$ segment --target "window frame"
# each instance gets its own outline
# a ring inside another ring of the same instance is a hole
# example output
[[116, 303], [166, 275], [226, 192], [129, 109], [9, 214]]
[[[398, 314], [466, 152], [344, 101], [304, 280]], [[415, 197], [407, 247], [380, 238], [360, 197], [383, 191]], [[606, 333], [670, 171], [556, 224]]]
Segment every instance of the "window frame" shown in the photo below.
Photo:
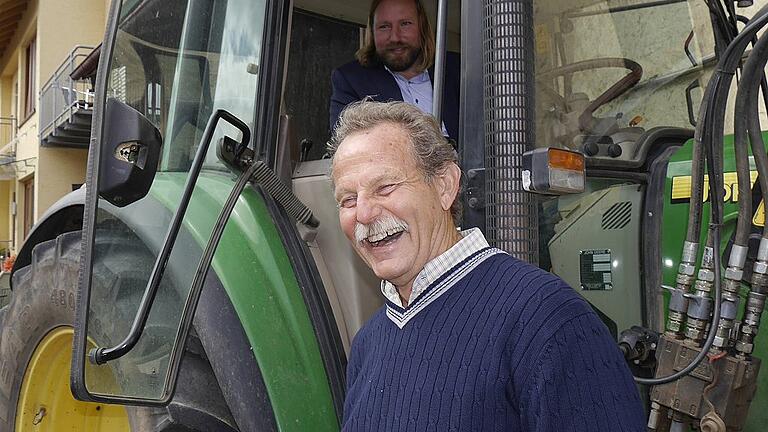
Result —
[[24, 198], [23, 206], [22, 229], [22, 237], [26, 239], [26, 238], [32, 230], [35, 220], [34, 210], [35, 208], [35, 177], [34, 174], [29, 177], [24, 179], [19, 182], [22, 187], [22, 191]]
[[37, 65], [37, 49], [36, 38], [32, 38], [26, 46], [24, 53], [24, 106], [22, 111], [24, 114], [24, 121], [30, 118], [36, 111], [37, 105], [37, 87], [36, 83]]

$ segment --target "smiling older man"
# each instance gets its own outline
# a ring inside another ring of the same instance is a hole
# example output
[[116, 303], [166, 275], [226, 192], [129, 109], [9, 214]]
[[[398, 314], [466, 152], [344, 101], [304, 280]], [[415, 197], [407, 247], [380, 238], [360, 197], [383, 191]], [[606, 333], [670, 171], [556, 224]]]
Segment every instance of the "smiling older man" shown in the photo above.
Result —
[[644, 431], [644, 418], [638, 393], [620, 352], [588, 304], [560, 279], [489, 246], [479, 229], [458, 232], [455, 225], [460, 177], [456, 156], [432, 117], [405, 103], [363, 102], [351, 105], [343, 113], [329, 148], [333, 154], [332, 176], [342, 229], [359, 255], [383, 281], [382, 288], [386, 305], [356, 334], [349, 359], [343, 431], [449, 431]]

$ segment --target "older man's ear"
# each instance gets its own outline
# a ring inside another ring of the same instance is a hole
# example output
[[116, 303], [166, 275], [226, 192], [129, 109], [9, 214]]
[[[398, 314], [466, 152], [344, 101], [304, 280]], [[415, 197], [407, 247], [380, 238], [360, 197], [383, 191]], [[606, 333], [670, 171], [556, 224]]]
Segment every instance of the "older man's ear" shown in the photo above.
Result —
[[435, 181], [436, 186], [440, 195], [441, 206], [444, 211], [449, 211], [459, 191], [461, 174], [460, 168], [454, 163], [449, 163], [442, 173], [437, 175]]

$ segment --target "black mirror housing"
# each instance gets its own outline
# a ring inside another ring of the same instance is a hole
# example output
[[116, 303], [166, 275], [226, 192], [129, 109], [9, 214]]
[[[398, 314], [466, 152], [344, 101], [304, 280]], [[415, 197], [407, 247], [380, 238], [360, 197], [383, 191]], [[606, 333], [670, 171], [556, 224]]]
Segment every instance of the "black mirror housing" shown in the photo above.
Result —
[[162, 143], [162, 137], [158, 129], [141, 113], [124, 103], [114, 98], [108, 98], [105, 107], [105, 138], [101, 145], [98, 186], [99, 196], [116, 206], [123, 207], [146, 196], [152, 184], [158, 165]]

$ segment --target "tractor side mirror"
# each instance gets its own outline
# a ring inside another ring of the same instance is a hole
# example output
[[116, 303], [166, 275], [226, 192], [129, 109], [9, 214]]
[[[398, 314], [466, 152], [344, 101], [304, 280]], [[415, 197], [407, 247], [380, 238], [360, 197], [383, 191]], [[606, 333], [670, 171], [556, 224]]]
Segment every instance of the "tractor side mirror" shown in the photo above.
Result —
[[145, 197], [152, 184], [157, 168], [162, 142], [162, 137], [158, 129], [142, 114], [126, 104], [114, 98], [107, 98], [105, 112], [104, 140], [101, 144], [98, 195], [117, 207], [123, 207]]

